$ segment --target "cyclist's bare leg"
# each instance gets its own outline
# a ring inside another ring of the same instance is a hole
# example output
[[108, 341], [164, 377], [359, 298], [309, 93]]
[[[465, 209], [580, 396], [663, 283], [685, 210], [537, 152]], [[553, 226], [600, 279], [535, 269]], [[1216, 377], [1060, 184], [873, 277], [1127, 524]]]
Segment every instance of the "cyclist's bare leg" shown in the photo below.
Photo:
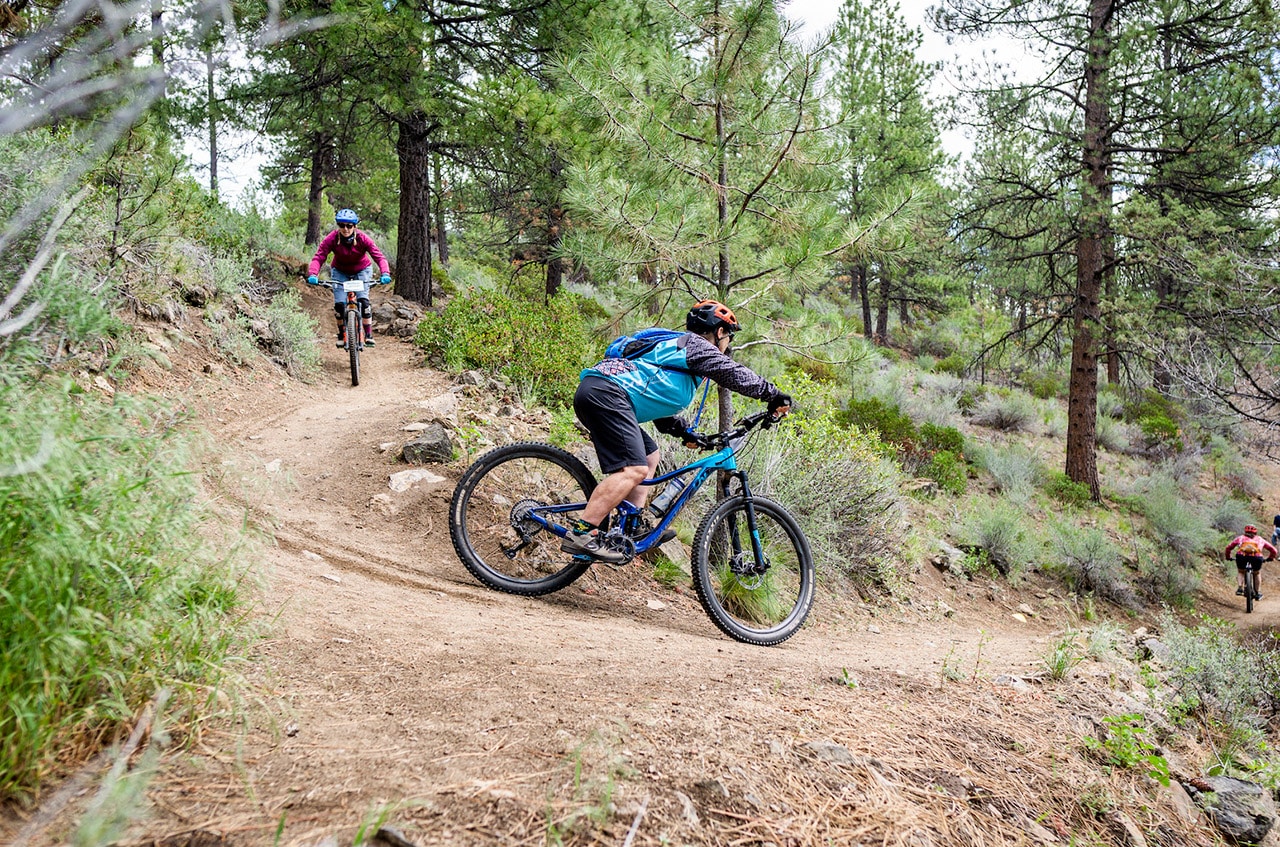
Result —
[[[636, 485], [625, 498], [638, 509], [643, 509], [646, 503], [652, 486]], [[648, 469], [647, 476], [651, 478], [656, 474], [661, 454], [660, 450], [655, 450], [646, 457]]]
[[649, 469], [646, 464], [626, 467], [605, 477], [594, 490], [582, 514], [582, 520], [598, 527], [617, 505], [645, 479]]

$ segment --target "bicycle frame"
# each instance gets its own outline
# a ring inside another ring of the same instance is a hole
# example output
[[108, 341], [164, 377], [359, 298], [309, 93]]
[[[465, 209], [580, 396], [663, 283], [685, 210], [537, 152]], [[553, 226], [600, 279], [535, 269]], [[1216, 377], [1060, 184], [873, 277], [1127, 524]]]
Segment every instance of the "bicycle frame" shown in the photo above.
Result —
[[[644, 536], [632, 539], [636, 553], [642, 553], [656, 546], [663, 532], [714, 472], [725, 471], [738, 479], [747, 502], [748, 526], [758, 558], [760, 554], [758, 529], [755, 524], [755, 515], [750, 506], [752, 499], [746, 472], [737, 468], [736, 453], [746, 441], [746, 431], [729, 439], [728, 445], [713, 453], [665, 474], [643, 480], [640, 485], [651, 486], [693, 473], [692, 478], [658, 523]], [[551, 517], [556, 514], [580, 511], [586, 506], [584, 502], [534, 508], [527, 516], [561, 538], [568, 534], [569, 528], [554, 521]], [[625, 500], [614, 510], [617, 517], [616, 527], [630, 537], [642, 512]]]
[[[365, 291], [365, 281], [353, 277], [341, 283], [346, 295], [346, 313], [356, 312], [357, 337], [356, 342], [358, 349], [363, 349], [364, 336], [363, 325], [363, 317], [360, 313], [358, 295]], [[353, 343], [348, 334], [347, 344]]]

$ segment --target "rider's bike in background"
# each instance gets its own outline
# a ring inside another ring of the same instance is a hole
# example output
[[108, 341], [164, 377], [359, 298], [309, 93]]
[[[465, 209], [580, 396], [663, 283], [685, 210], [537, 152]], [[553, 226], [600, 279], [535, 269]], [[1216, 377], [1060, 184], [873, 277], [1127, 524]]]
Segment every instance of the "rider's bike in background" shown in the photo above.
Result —
[[360, 373], [359, 354], [365, 348], [366, 337], [364, 333], [358, 296], [365, 291], [366, 283], [370, 289], [377, 284], [385, 284], [388, 280], [376, 281], [371, 279], [367, 282], [356, 277], [352, 277], [342, 282], [330, 282], [321, 280], [308, 284], [321, 285], [342, 286], [346, 297], [346, 304], [344, 316], [344, 341], [343, 346], [349, 354], [351, 381], [353, 386], [358, 386]]
[[[744, 418], [731, 430], [702, 438], [711, 455], [641, 484], [668, 484], [653, 502], [662, 517], [654, 527], [625, 499], [602, 529], [604, 546], [624, 553], [628, 559], [659, 544], [663, 532], [704, 483], [723, 472], [727, 477], [717, 501], [696, 529], [692, 550], [692, 578], [698, 598], [714, 624], [733, 639], [757, 645], [777, 645], [796, 633], [803, 624], [814, 601], [815, 571], [808, 542], [798, 522], [780, 503], [751, 493], [746, 472], [736, 464], [752, 430], [773, 425], [778, 419], [763, 411]], [[589, 569], [593, 561], [564, 554], [559, 547], [574, 518], [581, 513], [598, 482], [584, 464], [570, 453], [548, 444], [526, 442], [500, 447], [480, 457], [460, 478], [452, 498], [449, 521], [454, 548], [467, 569], [487, 587], [519, 595], [539, 596], [565, 588]]]

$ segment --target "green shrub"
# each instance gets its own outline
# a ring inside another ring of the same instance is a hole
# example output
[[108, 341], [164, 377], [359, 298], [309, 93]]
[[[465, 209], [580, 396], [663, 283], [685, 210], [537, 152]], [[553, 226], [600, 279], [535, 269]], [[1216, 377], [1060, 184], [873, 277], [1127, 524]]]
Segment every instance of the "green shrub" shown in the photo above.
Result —
[[924, 470], [924, 475], [937, 482], [941, 490], [953, 496], [959, 496], [964, 494], [967, 488], [968, 470], [967, 464], [961, 455], [947, 450], [943, 450], [934, 454], [930, 459]]
[[805, 374], [811, 379], [817, 382], [836, 383], [840, 381], [840, 375], [835, 366], [828, 362], [800, 356], [793, 356], [786, 359], [785, 365], [788, 370], [797, 371]]
[[857, 426], [863, 429], [877, 433], [881, 441], [901, 448], [913, 446], [919, 439], [919, 433], [911, 419], [901, 412], [898, 406], [886, 403], [878, 398], [873, 397], [865, 400], [851, 399], [846, 410], [839, 417], [846, 426]]
[[180, 701], [189, 701], [197, 686], [214, 682], [231, 639], [228, 612], [237, 605], [237, 588], [225, 561], [237, 548], [207, 534], [218, 521], [202, 511], [190, 467], [196, 463], [193, 441], [180, 431], [173, 411], [120, 394], [109, 405], [79, 391], [73, 383], [49, 379], [29, 384], [0, 373], [0, 515], [0, 571], [6, 575], [0, 597], [0, 688], [5, 706], [0, 713], [0, 797], [22, 796], [34, 790], [53, 768], [61, 751], [111, 735], [114, 725], [131, 722], [138, 709], [162, 687], [176, 689]]
[[957, 428], [949, 426], [940, 426], [930, 423], [923, 423], [919, 430], [922, 443], [927, 450], [946, 451], [958, 454], [964, 454], [965, 440], [963, 435]]
[[563, 291], [547, 304], [519, 300], [494, 292], [473, 290], [453, 299], [441, 312], [424, 314], [414, 339], [430, 358], [455, 371], [473, 368], [503, 375], [522, 390], [528, 390], [550, 406], [563, 406], [569, 404], [577, 384], [580, 370], [598, 360], [605, 346], [595, 339], [583, 317], [584, 309], [578, 296]]
[[956, 399], [957, 408], [964, 414], [972, 415], [987, 396], [986, 387], [979, 384], [967, 386], [960, 392]]
[[959, 377], [964, 377], [968, 366], [968, 360], [960, 353], [956, 352], [936, 361], [933, 367], [934, 372], [950, 374]]
[[1137, 422], [1149, 450], [1161, 452], [1180, 452], [1183, 448], [1183, 442], [1181, 429], [1173, 419], [1163, 414], [1156, 413], [1142, 416]]
[[1060, 397], [1065, 393], [1065, 382], [1059, 375], [1051, 373], [1035, 373], [1025, 377], [1023, 383], [1024, 387], [1033, 397], [1044, 400]]
[[1065, 505], [1083, 508], [1091, 505], [1092, 501], [1091, 491], [1088, 485], [1072, 481], [1065, 472], [1053, 470], [1047, 473], [1044, 484], [1045, 491], [1052, 497]]

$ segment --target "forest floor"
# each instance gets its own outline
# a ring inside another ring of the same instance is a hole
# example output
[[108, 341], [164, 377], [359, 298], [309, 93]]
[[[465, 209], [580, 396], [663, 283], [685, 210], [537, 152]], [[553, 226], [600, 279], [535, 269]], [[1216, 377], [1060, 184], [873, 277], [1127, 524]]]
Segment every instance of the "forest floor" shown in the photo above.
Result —
[[[146, 810], [119, 845], [280, 845], [417, 844], [813, 845], [1134, 844], [1135, 830], [1150, 844], [1219, 844], [1206, 821], [1177, 794], [1130, 770], [1109, 772], [1083, 749], [1099, 718], [1128, 711], [1144, 689], [1132, 664], [1084, 661], [1063, 682], [1045, 682], [1046, 657], [1067, 634], [1087, 626], [1074, 599], [1033, 577], [1019, 585], [961, 579], [926, 565], [912, 576], [911, 601], [865, 602], [820, 591], [810, 624], [778, 648], [758, 648], [728, 640], [706, 618], [690, 588], [666, 589], [638, 561], [620, 570], [598, 566], [559, 594], [533, 600], [486, 590], [466, 572], [450, 544], [446, 506], [464, 462], [434, 467], [445, 480], [391, 491], [408, 425], [423, 418], [420, 404], [454, 388], [452, 377], [425, 367], [412, 344], [384, 336], [362, 356], [362, 384], [351, 387], [345, 354], [325, 334], [322, 377], [309, 386], [264, 367], [201, 375], [206, 353], [198, 344], [180, 344], [166, 379], [192, 380], [183, 390], [229, 458], [214, 494], [261, 531], [251, 616], [258, 631], [215, 713], [164, 754], [146, 795]], [[1246, 620], [1232, 587], [1211, 568], [1200, 611], [1259, 629], [1280, 624], [1280, 592]], [[33, 845], [63, 843], [74, 823], [74, 809], [27, 841]], [[1190, 736], [1170, 757], [1194, 772], [1204, 751]], [[303, 303], [329, 329], [328, 295], [307, 290]], [[0, 825], [3, 843], [25, 822], [14, 817]], [[1154, 622], [1122, 617], [1126, 633]]]

